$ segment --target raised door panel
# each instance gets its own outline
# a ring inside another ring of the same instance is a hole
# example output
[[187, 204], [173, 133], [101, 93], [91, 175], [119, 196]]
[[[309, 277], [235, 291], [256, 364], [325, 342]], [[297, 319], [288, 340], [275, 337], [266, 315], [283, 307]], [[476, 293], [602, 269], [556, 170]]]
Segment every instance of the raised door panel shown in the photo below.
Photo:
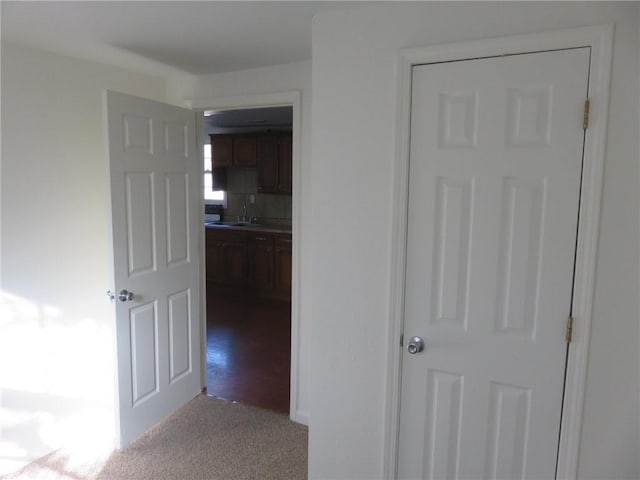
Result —
[[210, 135], [212, 152], [212, 163], [214, 168], [225, 167], [231, 166], [233, 162], [233, 138], [231, 135], [221, 134]]
[[159, 383], [160, 368], [158, 360], [158, 309], [155, 301], [132, 308], [129, 313], [129, 327], [130, 331], [132, 403], [133, 407], [138, 406], [159, 392]]
[[258, 151], [257, 174], [257, 186], [258, 192], [265, 193], [273, 193], [278, 191], [278, 139], [274, 136], [264, 136], [258, 138]]
[[129, 277], [147, 274], [157, 271], [156, 258], [157, 237], [155, 211], [155, 177], [154, 172], [125, 172], [125, 205], [126, 211], [127, 273]]
[[256, 165], [257, 151], [257, 144], [256, 137], [252, 135], [237, 135], [233, 137], [233, 163], [237, 166], [251, 166]]
[[191, 315], [191, 294], [189, 289], [187, 289], [168, 296], [169, 343], [169, 383], [173, 384], [192, 371], [192, 353], [193, 349], [191, 329], [192, 322]]
[[278, 191], [282, 193], [292, 193], [292, 134], [286, 134], [284, 135], [280, 135], [278, 139]]
[[174, 268], [189, 262], [190, 254], [189, 248], [190, 242], [190, 232], [189, 217], [188, 213], [190, 208], [188, 191], [189, 181], [188, 174], [182, 173], [168, 173], [165, 177], [166, 224], [167, 257], [166, 261], [168, 268]]

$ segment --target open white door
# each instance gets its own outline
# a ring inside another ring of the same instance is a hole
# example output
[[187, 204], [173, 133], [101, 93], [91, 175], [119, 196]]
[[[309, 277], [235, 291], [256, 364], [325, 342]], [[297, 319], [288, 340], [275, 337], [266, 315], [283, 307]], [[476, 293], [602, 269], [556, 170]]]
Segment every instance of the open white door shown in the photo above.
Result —
[[124, 446], [198, 394], [201, 388], [200, 341], [199, 260], [198, 239], [194, 232], [199, 219], [198, 168], [200, 155], [196, 145], [196, 112], [114, 92], [105, 92], [110, 178], [114, 300], [116, 307], [118, 418], [119, 446]]

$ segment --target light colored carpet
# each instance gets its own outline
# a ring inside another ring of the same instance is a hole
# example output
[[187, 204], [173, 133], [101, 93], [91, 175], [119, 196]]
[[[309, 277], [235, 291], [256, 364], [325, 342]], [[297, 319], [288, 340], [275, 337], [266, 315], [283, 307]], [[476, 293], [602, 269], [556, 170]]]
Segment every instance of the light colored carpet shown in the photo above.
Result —
[[307, 427], [290, 421], [286, 416], [213, 398], [200, 395], [123, 450], [114, 452], [103, 465], [84, 466], [84, 472], [71, 468], [70, 460], [54, 453], [26, 467], [21, 471], [3, 478], [13, 479], [136, 480], [239, 480], [260, 479], [297, 480], [307, 479]]

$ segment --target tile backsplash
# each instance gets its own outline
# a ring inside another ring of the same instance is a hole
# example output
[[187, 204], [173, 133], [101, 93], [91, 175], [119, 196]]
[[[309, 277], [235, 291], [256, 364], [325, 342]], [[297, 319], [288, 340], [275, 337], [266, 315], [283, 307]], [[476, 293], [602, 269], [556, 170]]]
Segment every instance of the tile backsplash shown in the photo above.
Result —
[[[279, 225], [291, 225], [292, 220], [292, 195], [272, 194], [257, 193], [257, 168], [248, 168], [227, 168], [227, 207], [224, 211], [224, 219], [230, 221], [235, 220], [237, 216], [242, 215], [242, 208], [245, 203], [249, 217], [257, 217], [259, 223]], [[250, 194], [255, 195], [255, 204], [250, 204]]]

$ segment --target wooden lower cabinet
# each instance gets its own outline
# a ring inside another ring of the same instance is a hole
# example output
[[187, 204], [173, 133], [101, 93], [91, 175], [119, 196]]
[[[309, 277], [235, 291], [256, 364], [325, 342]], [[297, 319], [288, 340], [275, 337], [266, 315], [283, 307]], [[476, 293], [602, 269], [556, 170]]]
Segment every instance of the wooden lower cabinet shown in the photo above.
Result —
[[244, 284], [247, 270], [246, 241], [244, 232], [240, 232], [211, 229], [206, 229], [206, 256], [207, 280], [216, 283], [239, 286]]
[[291, 292], [291, 270], [292, 262], [291, 235], [284, 233], [228, 230], [212, 228], [206, 228], [206, 276], [208, 284], [220, 287], [242, 289], [242, 293], [251, 293], [290, 300]]
[[282, 296], [291, 296], [292, 264], [292, 240], [290, 235], [285, 235], [277, 234], [275, 237], [274, 270], [274, 289]]
[[211, 140], [212, 166], [215, 168], [228, 167], [233, 165], [233, 136], [229, 134], [210, 135]]
[[220, 245], [214, 242], [209, 242], [207, 237], [206, 248], [206, 280], [213, 283], [222, 281], [222, 257]]
[[273, 234], [256, 233], [249, 235], [248, 242], [249, 278], [249, 282], [252, 287], [260, 289], [269, 290], [273, 289], [273, 261], [274, 257], [273, 252]]
[[246, 249], [244, 243], [234, 242], [223, 242], [222, 245], [221, 254], [223, 258], [223, 272], [222, 279], [223, 283], [231, 285], [243, 285], [245, 281], [247, 265]]

